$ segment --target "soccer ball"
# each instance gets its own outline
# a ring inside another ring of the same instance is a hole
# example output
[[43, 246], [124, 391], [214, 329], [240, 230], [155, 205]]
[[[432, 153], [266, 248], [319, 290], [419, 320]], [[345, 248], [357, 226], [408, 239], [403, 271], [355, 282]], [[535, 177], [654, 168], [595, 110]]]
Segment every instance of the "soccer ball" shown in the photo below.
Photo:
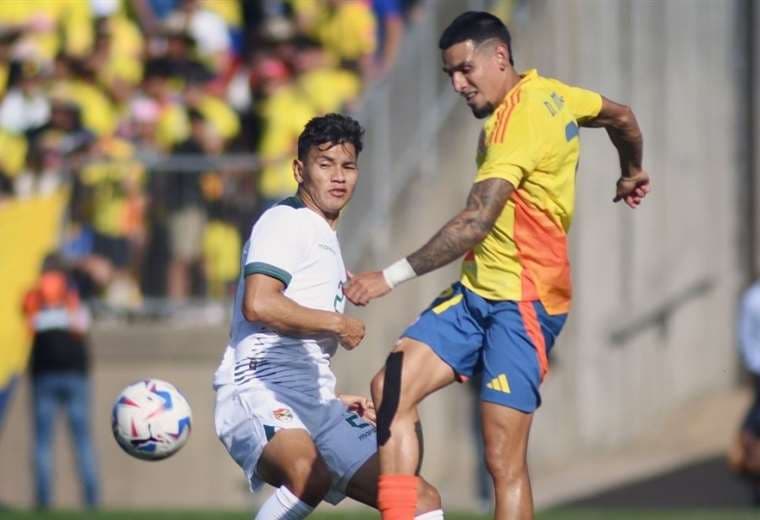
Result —
[[191, 429], [191, 409], [186, 399], [171, 383], [158, 379], [146, 379], [127, 386], [118, 396], [112, 410], [112, 430], [115, 438], [121, 448], [130, 455], [143, 460], [161, 460], [173, 455], [187, 442]]

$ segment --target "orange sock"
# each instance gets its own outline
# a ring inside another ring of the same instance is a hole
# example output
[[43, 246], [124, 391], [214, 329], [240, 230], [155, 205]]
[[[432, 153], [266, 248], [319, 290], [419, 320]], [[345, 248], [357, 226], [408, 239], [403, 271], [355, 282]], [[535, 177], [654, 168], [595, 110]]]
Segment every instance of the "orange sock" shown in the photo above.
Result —
[[415, 475], [399, 474], [391, 474], [387, 475], [380, 475], [378, 481], [378, 509], [380, 510], [382, 520], [413, 520], [415, 515], [418, 483], [418, 479]]

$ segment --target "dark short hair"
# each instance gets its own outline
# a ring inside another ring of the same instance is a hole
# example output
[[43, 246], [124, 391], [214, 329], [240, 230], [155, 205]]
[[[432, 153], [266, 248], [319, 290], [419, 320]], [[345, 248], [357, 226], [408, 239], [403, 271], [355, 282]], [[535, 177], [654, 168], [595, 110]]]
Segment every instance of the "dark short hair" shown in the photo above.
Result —
[[453, 20], [443, 32], [439, 40], [439, 50], [445, 50], [456, 44], [470, 40], [477, 45], [489, 39], [498, 39], [508, 48], [510, 65], [514, 65], [513, 54], [511, 44], [511, 36], [505, 24], [497, 17], [487, 12], [467, 11]]
[[302, 161], [306, 158], [311, 147], [331, 143], [334, 145], [348, 143], [354, 144], [357, 158], [363, 147], [362, 140], [364, 130], [357, 121], [346, 115], [332, 113], [311, 119], [304, 128], [298, 139], [298, 159]]

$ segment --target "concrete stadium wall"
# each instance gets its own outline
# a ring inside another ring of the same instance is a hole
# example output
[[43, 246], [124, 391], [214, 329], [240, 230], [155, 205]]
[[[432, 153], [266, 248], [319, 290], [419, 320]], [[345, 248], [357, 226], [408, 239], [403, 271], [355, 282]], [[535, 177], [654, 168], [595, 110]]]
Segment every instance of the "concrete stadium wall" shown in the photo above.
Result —
[[[567, 465], [590, 453], [612, 450], [630, 441], [686, 402], [733, 385], [737, 378], [734, 332], [734, 310], [741, 283], [745, 278], [739, 257], [746, 238], [739, 212], [744, 151], [739, 148], [742, 116], [737, 72], [745, 58], [737, 44], [738, 1], [611, 2], [604, 0], [530, 0], [516, 11], [513, 27], [518, 68], [538, 67], [541, 73], [594, 89], [634, 108], [645, 136], [645, 165], [653, 177], [653, 194], [636, 212], [611, 202], [619, 169], [617, 157], [604, 131], [582, 130], [583, 149], [578, 179], [577, 216], [570, 236], [574, 269], [575, 301], [568, 324], [556, 348], [552, 371], [543, 387], [544, 406], [537, 415], [531, 446], [531, 462], [538, 467]], [[378, 268], [418, 247], [463, 204], [474, 171], [473, 160], [479, 124], [460, 106], [450, 118], [435, 149], [420, 154], [436, 153], [435, 172], [422, 165], [420, 175], [396, 204], [391, 226], [393, 239], [386, 250], [366, 257], [363, 267]], [[472, 489], [471, 478], [462, 478], [462, 468], [472, 467], [468, 393], [456, 387], [426, 403], [424, 416], [427, 434], [425, 471], [450, 499]], [[354, 358], [366, 356], [375, 367], [401, 330], [458, 273], [455, 265], [398, 288], [390, 297], [359, 313], [367, 319], [370, 340], [361, 350], [340, 358], [335, 366], [367, 366]]]
[[[520, 4], [513, 25], [516, 61], [520, 68], [538, 67], [540, 72], [597, 90], [634, 108], [645, 135], [645, 165], [653, 177], [653, 194], [637, 212], [611, 203], [618, 165], [616, 156], [603, 131], [583, 130], [583, 150], [578, 179], [578, 209], [571, 240], [575, 290], [574, 310], [556, 348], [552, 371], [543, 387], [544, 405], [537, 415], [530, 450], [535, 467], [567, 466], [590, 453], [621, 447], [687, 401], [733, 385], [737, 376], [733, 329], [735, 301], [743, 275], [738, 258], [743, 235], [736, 202], [740, 192], [741, 150], [737, 147], [741, 104], [736, 72], [742, 58], [735, 39], [738, 2], [723, 0], [670, 0], [664, 3], [597, 0], [532, 0]], [[210, 378], [223, 349], [226, 331], [222, 328], [160, 325], [123, 328], [100, 327], [94, 338], [95, 369], [93, 422], [103, 477], [105, 506], [112, 507], [246, 508], [251, 502], [240, 473], [213, 435]], [[421, 150], [421, 170], [393, 207], [388, 248], [371, 248], [350, 268], [378, 268], [416, 248], [462, 206], [474, 173], [474, 156], [479, 123], [460, 102], [430, 150]], [[171, 379], [187, 393], [194, 409], [195, 426], [190, 444], [173, 459], [151, 465], [124, 456], [110, 437], [110, 406], [118, 390], [132, 380], [149, 375]], [[473, 396], [466, 387], [454, 386], [430, 398], [422, 408], [427, 443], [423, 473], [442, 490], [448, 506], [473, 505], [475, 455], [470, 427]], [[400, 287], [389, 296], [364, 309], [348, 309], [368, 322], [368, 339], [355, 353], [340, 352], [334, 363], [341, 391], [363, 392], [400, 332], [437, 293], [458, 277], [456, 264]], [[21, 385], [0, 438], [0, 501], [22, 506], [32, 500], [29, 454], [31, 443], [26, 386]], [[56, 470], [61, 505], [77, 504], [74, 472], [65, 437], [59, 439]], [[371, 240], [376, 229], [361, 230]]]
[[743, 235], [737, 207], [741, 182], [740, 105], [737, 70], [742, 58], [736, 44], [737, 2], [672, 0], [665, 2], [546, 1], [530, 3], [529, 25], [517, 35], [519, 63], [539, 63], [544, 72], [597, 90], [634, 107], [645, 137], [645, 165], [653, 177], [653, 195], [636, 212], [611, 203], [618, 160], [603, 131], [582, 131], [583, 150], [578, 181], [578, 213], [572, 235], [575, 293], [574, 310], [557, 352], [559, 368], [545, 386], [546, 409], [538, 415], [533, 454], [539, 460], [557, 459], [576, 449], [597, 450], [622, 444], [687, 400], [735, 383], [734, 308], [742, 275], [738, 256]]

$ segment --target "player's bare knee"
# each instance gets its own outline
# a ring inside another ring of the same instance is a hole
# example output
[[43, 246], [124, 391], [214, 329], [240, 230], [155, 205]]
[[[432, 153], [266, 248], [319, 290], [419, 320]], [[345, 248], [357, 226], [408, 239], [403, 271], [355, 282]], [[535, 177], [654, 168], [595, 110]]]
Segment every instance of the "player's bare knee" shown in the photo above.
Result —
[[500, 449], [486, 450], [485, 461], [488, 472], [492, 477], [496, 486], [503, 485], [509, 485], [524, 478], [527, 474], [527, 463], [523, 457], [514, 455], [507, 454], [505, 450]]
[[440, 495], [436, 488], [431, 485], [424, 480], [420, 480], [420, 484], [418, 488], [417, 497], [417, 513], [422, 514], [428, 512], [437, 510], [442, 508]]

